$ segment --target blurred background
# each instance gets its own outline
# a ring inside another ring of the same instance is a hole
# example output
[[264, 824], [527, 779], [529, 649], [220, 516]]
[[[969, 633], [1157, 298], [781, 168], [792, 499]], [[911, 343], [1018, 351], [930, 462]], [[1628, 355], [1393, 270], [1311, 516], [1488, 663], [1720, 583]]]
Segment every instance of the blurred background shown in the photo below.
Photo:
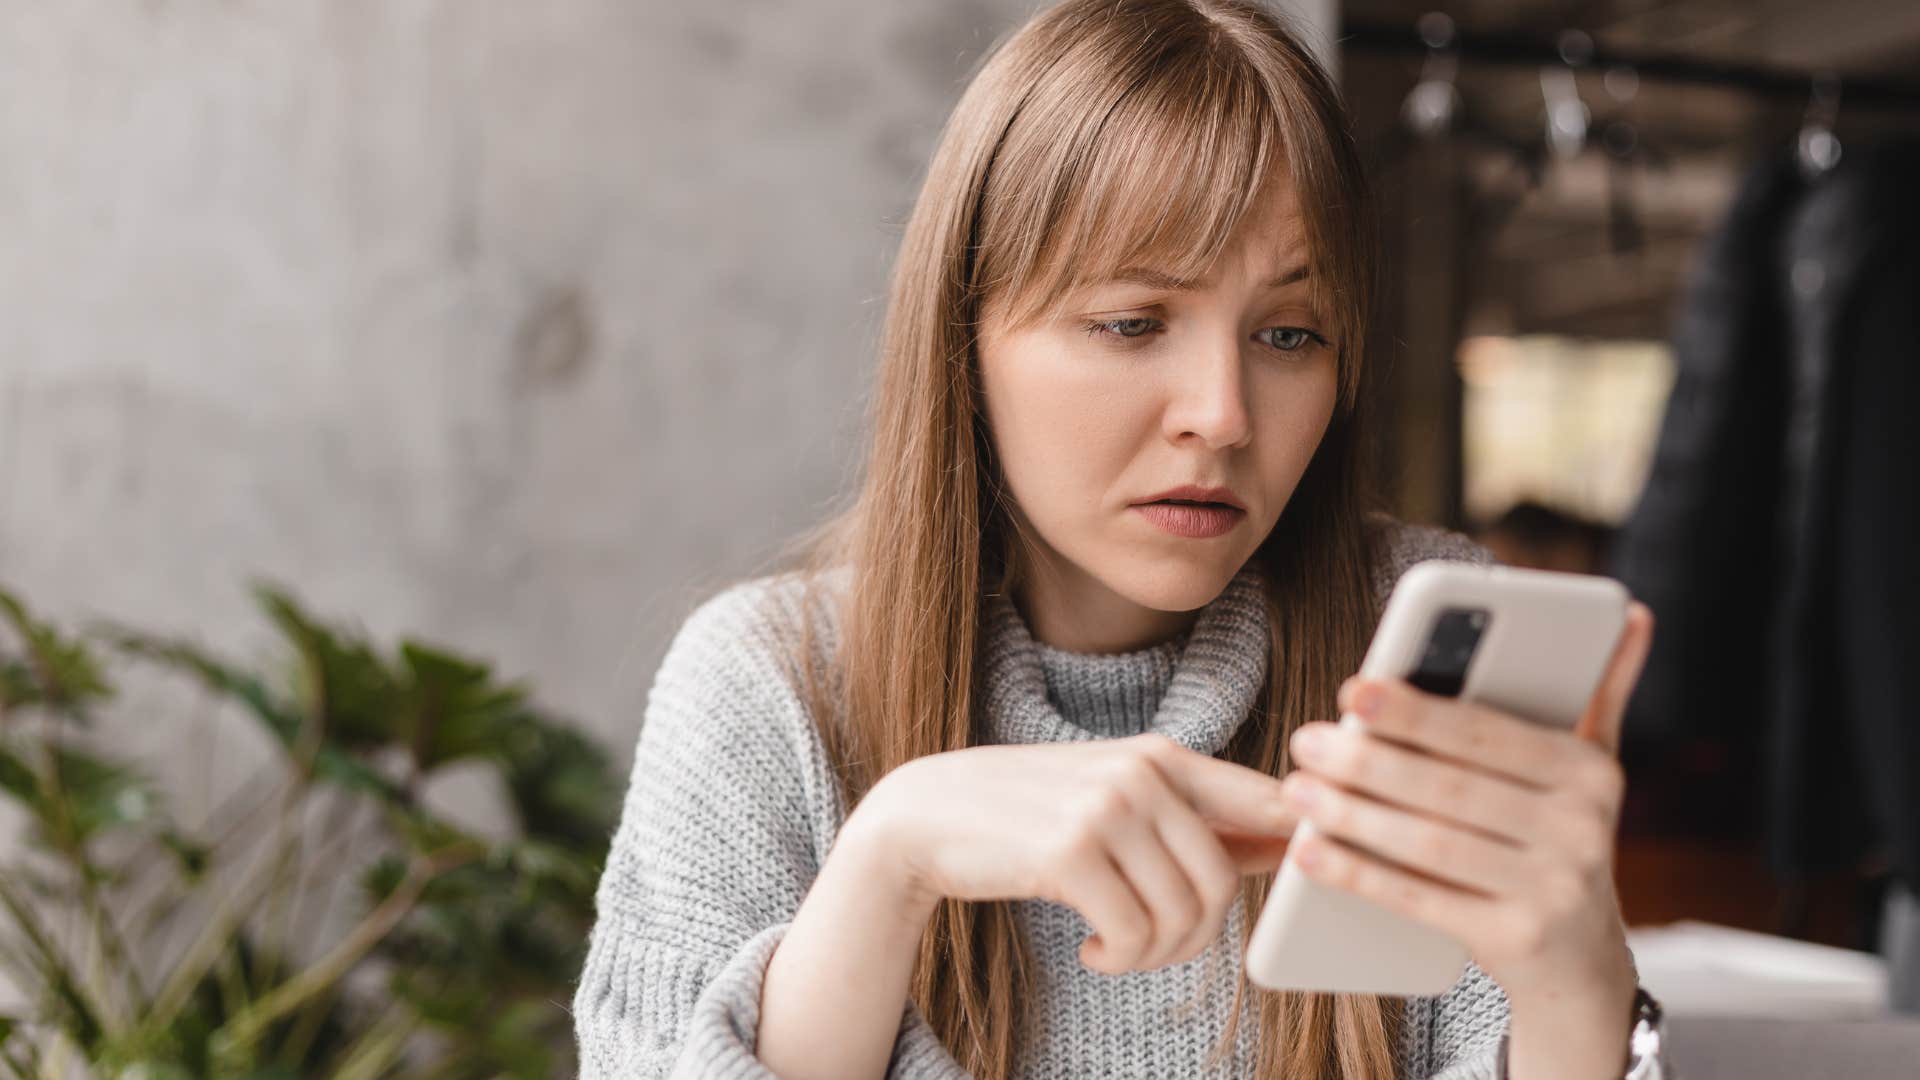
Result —
[[[985, 48], [1041, 5], [1025, 0], [706, 4], [94, 0], [0, 7], [0, 639], [0, 1073], [282, 1076], [555, 1075], [571, 1068], [569, 991], [651, 675], [680, 619], [713, 588], [758, 571], [853, 478], [888, 269], [939, 127]], [[1386, 287], [1374, 359], [1380, 485], [1401, 517], [1474, 532], [1510, 563], [1616, 574], [1656, 607], [1660, 639], [1626, 733], [1632, 792], [1619, 850], [1620, 889], [1645, 979], [1687, 1027], [1675, 1053], [1696, 1076], [1912, 1075], [1920, 1054], [1920, 650], [1914, 425], [1920, 301], [1920, 6], [1904, 0], [1301, 1], [1282, 3], [1340, 78], [1381, 197]]]

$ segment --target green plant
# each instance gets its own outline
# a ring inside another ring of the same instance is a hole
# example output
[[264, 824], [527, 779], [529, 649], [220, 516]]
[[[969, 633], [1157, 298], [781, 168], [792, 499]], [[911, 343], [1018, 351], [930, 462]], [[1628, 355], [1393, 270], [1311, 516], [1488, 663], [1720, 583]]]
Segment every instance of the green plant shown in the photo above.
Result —
[[[584, 954], [595, 884], [617, 816], [622, 784], [599, 747], [539, 710], [522, 684], [500, 681], [486, 664], [411, 640], [387, 654], [356, 634], [321, 624], [278, 587], [257, 586], [254, 593], [285, 647], [285, 664], [263, 675], [183, 641], [111, 626], [83, 638], [37, 620], [12, 593], [0, 596], [0, 796], [23, 811], [29, 843], [0, 873], [0, 974], [29, 993], [25, 1011], [0, 1017], [0, 1076], [441, 1078], [546, 1077], [571, 1072], [571, 1023], [563, 1006]], [[115, 694], [101, 656], [106, 652], [198, 682], [247, 717], [277, 746], [278, 773], [242, 790], [218, 821], [190, 831], [171, 818], [164, 793], [138, 769], [96, 749], [94, 714]], [[436, 772], [462, 763], [494, 771], [518, 822], [511, 840], [481, 838], [430, 810], [421, 793]], [[302, 904], [315, 882], [354, 872], [363, 909], [346, 932], [314, 948]]]

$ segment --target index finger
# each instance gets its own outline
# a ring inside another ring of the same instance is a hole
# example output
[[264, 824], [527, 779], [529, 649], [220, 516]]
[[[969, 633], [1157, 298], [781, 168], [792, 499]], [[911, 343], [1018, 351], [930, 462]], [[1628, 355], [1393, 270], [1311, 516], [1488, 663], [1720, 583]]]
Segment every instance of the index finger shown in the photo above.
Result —
[[1551, 787], [1565, 780], [1582, 754], [1599, 752], [1591, 743], [1573, 738], [1569, 731], [1536, 723], [1471, 700], [1428, 693], [1401, 679], [1356, 679], [1343, 688], [1342, 699], [1358, 716], [1359, 724], [1368, 734], [1380, 736], [1531, 787]]
[[1299, 814], [1282, 802], [1279, 779], [1247, 766], [1201, 754], [1166, 737], [1157, 735], [1148, 737], [1149, 755], [1174, 791], [1208, 822], [1241, 832], [1268, 835], [1291, 835]]

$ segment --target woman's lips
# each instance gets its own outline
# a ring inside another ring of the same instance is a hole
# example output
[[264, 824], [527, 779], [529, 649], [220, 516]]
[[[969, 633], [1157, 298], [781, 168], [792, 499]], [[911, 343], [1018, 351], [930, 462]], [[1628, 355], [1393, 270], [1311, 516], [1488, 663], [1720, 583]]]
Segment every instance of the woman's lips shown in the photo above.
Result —
[[1199, 505], [1164, 502], [1135, 504], [1132, 509], [1141, 512], [1150, 522], [1167, 532], [1187, 538], [1202, 539], [1220, 536], [1232, 530], [1244, 515], [1244, 511], [1218, 503]]

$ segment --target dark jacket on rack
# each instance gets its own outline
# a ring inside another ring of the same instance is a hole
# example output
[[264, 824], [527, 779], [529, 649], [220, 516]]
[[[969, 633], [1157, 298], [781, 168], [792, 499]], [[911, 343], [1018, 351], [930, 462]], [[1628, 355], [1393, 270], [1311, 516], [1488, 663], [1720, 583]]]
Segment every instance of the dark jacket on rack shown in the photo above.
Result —
[[1754, 169], [1690, 283], [1674, 340], [1678, 373], [1645, 493], [1616, 548], [1614, 572], [1654, 608], [1660, 626], [1630, 720], [1630, 734], [1643, 743], [1706, 735], [1749, 748], [1762, 769], [1762, 820], [1775, 869], [1792, 876], [1854, 862], [1870, 850], [1883, 850], [1908, 888], [1920, 887], [1920, 486], [1920, 198], [1920, 143], [1848, 148], [1840, 165], [1807, 181], [1785, 153]]

